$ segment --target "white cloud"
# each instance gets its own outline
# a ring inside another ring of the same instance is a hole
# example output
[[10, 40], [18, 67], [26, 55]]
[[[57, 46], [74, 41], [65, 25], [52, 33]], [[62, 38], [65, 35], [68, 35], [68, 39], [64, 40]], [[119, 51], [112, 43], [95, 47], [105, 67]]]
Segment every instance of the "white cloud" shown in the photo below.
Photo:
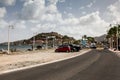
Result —
[[[69, 16], [63, 20], [62, 15], [59, 11], [57, 7], [57, 2], [59, 2], [59, 0], [47, 0], [49, 1], [47, 6], [45, 6], [45, 0], [24, 0], [24, 5], [21, 14], [21, 19], [19, 20], [13, 21], [13, 25], [15, 22], [15, 25], [18, 30], [19, 31], [16, 31], [16, 35], [17, 33], [19, 37], [19, 39], [23, 37], [22, 36], [26, 38], [26, 35], [23, 34], [27, 34], [29, 37], [34, 32], [49, 32], [54, 31], [58, 32], [62, 34], [66, 34], [70, 36], [73, 36], [78, 39], [79, 38], [83, 35], [85, 34], [91, 36], [101, 35], [102, 32], [104, 35], [105, 31], [106, 33], [105, 28], [108, 23], [101, 19], [99, 11], [94, 12], [81, 17], [75, 17], [74, 14], [64, 12]], [[21, 32], [17, 32], [20, 31], [22, 31], [22, 34]]]
[[14, 26], [15, 29], [26, 29], [26, 25], [27, 21], [21, 20], [12, 20], [14, 21], [10, 21], [9, 24]]
[[18, 21], [15, 25], [16, 28], [21, 29], [26, 29], [25, 21]]
[[93, 5], [94, 4], [96, 3], [96, 0], [93, 0], [93, 1], [86, 6], [86, 7], [91, 8]]
[[96, 0], [93, 0], [93, 4], [96, 3]]
[[5, 20], [0, 19], [0, 28], [5, 28], [8, 24]]
[[[73, 36], [77, 38], [78, 38], [77, 34], [78, 35], [83, 35], [85, 34], [90, 36], [94, 36], [99, 35], [97, 36], [101, 35], [102, 32], [103, 34], [106, 33], [106, 29], [104, 28], [109, 24], [100, 18], [102, 17], [99, 16], [99, 11], [95, 11], [97, 12], [94, 12], [90, 14], [88, 14], [79, 18], [75, 18], [75, 17], [65, 19], [63, 23], [64, 26], [63, 27], [59, 27], [60, 33], [60, 31], [65, 33], [69, 35], [71, 34]], [[80, 38], [80, 36], [79, 37]]]
[[7, 6], [10, 6], [15, 4], [16, 0], [0, 0], [0, 4], [1, 3]]
[[65, 11], [62, 13], [67, 14], [67, 12]]
[[5, 16], [6, 12], [7, 12], [5, 7], [1, 7], [0, 10], [0, 28], [5, 28], [6, 27], [8, 23], [3, 19]]
[[50, 4], [50, 5], [46, 7], [47, 14], [48, 13], [54, 13], [58, 12], [57, 9], [56, 5]]
[[84, 12], [83, 10], [82, 14], [86, 14], [85, 10]]
[[67, 15], [69, 18], [73, 18], [74, 16], [72, 13], [68, 13]]
[[[105, 29], [108, 24], [108, 23], [101, 19], [99, 11], [95, 11], [97, 12], [94, 12], [90, 14], [88, 14], [84, 16], [77, 18], [73, 16], [73, 13], [71, 18], [71, 16], [67, 17], [69, 18], [63, 19], [61, 17], [61, 22], [59, 23], [57, 23], [53, 21], [55, 23], [50, 24], [52, 23], [47, 24], [49, 23], [44, 24], [40, 25], [42, 24], [38, 24], [37, 27], [32, 28], [33, 31], [39, 31], [37, 30], [44, 32], [52, 31], [56, 31], [60, 33], [65, 35], [66, 34], [70, 36], [73, 36], [78, 39], [82, 36], [80, 35], [85, 35], [85, 34], [89, 36], [94, 36], [99, 35], [97, 36], [101, 35], [102, 32], [102, 34], [106, 33], [106, 29]], [[52, 15], [51, 18], [53, 17]], [[58, 19], [60, 19], [59, 17]], [[57, 20], [56, 18], [55, 20]]]
[[78, 9], [84, 9], [86, 7], [83, 6]]
[[22, 12], [20, 17], [24, 20], [24, 19], [29, 20], [33, 20], [31, 21], [36, 20], [41, 21], [39, 20], [46, 21], [59, 21], [60, 20], [62, 16], [61, 13], [60, 14], [57, 8], [56, 3], [59, 1], [57, 0], [48, 0], [49, 2], [47, 3], [49, 3], [46, 7], [45, 4], [45, 0], [33, 0], [35, 1], [31, 0], [26, 1], [28, 0], [26, 0], [25, 4], [24, 2], [24, 8], [23, 6]]
[[44, 14], [41, 18], [42, 21], [48, 21], [56, 23], [60, 22], [62, 19], [62, 14], [58, 11], [56, 3], [59, 1], [57, 0], [49, 0], [49, 5], [45, 8], [46, 12]]
[[62, 15], [58, 13], [56, 14], [46, 14], [42, 16], [42, 20], [45, 21], [55, 22], [53, 23], [58, 22], [62, 20]]
[[106, 33], [106, 29], [105, 28], [108, 24], [108, 23], [101, 19], [100, 14], [99, 16], [99, 11], [95, 11], [97, 12], [94, 12], [85, 16], [81, 17], [80, 18], [80, 24], [86, 32], [86, 34], [89, 34], [91, 36], [101, 35], [102, 32], [103, 34]]
[[49, 5], [50, 4], [56, 5], [59, 0], [48, 0], [49, 1]]
[[23, 7], [22, 12], [20, 17], [23, 19], [27, 19], [30, 20], [35, 19], [39, 19], [45, 11], [45, 0], [33, 0], [35, 1], [31, 0], [29, 0], [25, 2]]
[[72, 7], [67, 7], [67, 9], [72, 10]]
[[6, 12], [7, 12], [5, 7], [1, 7], [3, 8], [0, 8], [0, 18], [3, 18], [5, 16]]
[[40, 23], [35, 25], [35, 27], [32, 27], [31, 30], [33, 32], [39, 32], [37, 31], [41, 32], [39, 31], [45, 32], [56, 31], [60, 33], [70, 35], [68, 36], [73, 36], [78, 39], [79, 37], [80, 39], [81, 35], [85, 35], [84, 34], [91, 36], [101, 35], [102, 32], [103, 34], [106, 33], [105, 27], [109, 24], [108, 23], [101, 19], [99, 11], [94, 12], [90, 14], [88, 14], [84, 16], [77, 18], [73, 16], [75, 15], [71, 14], [68, 14], [71, 16], [67, 17], [69, 18], [63, 19], [61, 14], [57, 11], [56, 12], [45, 14], [43, 15], [41, 20], [43, 21], [47, 21], [47, 23], [42, 24]]
[[120, 0], [117, 1], [117, 2], [109, 6], [108, 7], [108, 13], [113, 20], [116, 21], [120, 22]]
[[92, 2], [86, 6], [89, 8], [91, 8], [93, 4]]
[[63, 2], [62, 3], [66, 1], [64, 0], [59, 0], [59, 2]]
[[70, 17], [72, 18], [68, 18], [64, 20], [62, 24], [65, 25], [75, 25], [79, 24], [79, 19], [74, 17]]
[[31, 28], [31, 31], [34, 32], [41, 32], [39, 31], [46, 32], [50, 32], [55, 30], [56, 26], [56, 24], [47, 23], [45, 24], [38, 24], [34, 27]]
[[96, 22], [101, 20], [99, 16], [99, 11], [96, 11], [96, 12], [89, 14], [85, 16], [82, 16], [80, 19], [80, 24], [84, 25], [89, 24], [96, 23]]

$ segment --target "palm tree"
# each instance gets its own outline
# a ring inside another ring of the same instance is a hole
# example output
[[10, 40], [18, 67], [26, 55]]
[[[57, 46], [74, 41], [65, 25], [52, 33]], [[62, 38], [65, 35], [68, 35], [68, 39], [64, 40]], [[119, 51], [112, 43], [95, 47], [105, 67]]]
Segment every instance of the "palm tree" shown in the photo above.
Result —
[[[118, 30], [118, 35], [119, 37], [120, 29], [120, 25], [116, 26], [114, 26], [111, 28], [109, 30], [106, 37], [108, 39], [110, 39], [111, 45], [110, 43], [111, 47], [113, 43], [113, 46], [113, 47], [117, 47], [115, 46], [117, 43], [117, 28]], [[115, 42], [113, 42], [113, 41], [114, 41]]]
[[117, 27], [115, 26], [111, 28], [110, 29], [107, 34], [108, 34], [107, 37], [109, 38], [113, 36], [116, 36], [117, 32]]

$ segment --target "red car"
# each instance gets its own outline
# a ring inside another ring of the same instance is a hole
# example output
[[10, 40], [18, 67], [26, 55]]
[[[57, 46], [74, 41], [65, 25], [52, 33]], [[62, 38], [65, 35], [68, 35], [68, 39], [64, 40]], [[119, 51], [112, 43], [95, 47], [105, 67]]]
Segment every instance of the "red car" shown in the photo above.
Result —
[[56, 52], [71, 52], [71, 49], [69, 45], [62, 45], [58, 47], [55, 51]]

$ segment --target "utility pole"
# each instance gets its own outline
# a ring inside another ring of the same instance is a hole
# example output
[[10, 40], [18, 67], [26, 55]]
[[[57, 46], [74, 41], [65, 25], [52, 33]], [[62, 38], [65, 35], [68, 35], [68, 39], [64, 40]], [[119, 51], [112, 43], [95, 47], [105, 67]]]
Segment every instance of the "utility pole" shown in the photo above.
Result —
[[113, 35], [112, 37], [111, 40], [112, 38], [111, 43], [111, 48], [113, 48]]
[[55, 46], [55, 36], [52, 36], [53, 42], [53, 49]]
[[46, 51], [48, 48], [48, 40], [49, 36], [46, 36]]
[[38, 32], [34, 33], [33, 34], [33, 50], [35, 50], [35, 37], [37, 33]]
[[9, 41], [10, 35], [10, 29], [14, 29], [14, 26], [13, 25], [9, 25], [8, 28], [8, 49], [7, 53], [10, 54], [10, 39]]
[[118, 37], [119, 33], [118, 28], [119, 27], [117, 23], [117, 43], [116, 48], [117, 46], [117, 52], [118, 50], [118, 39], [119, 35]]
[[[110, 48], [113, 49], [113, 34], [111, 38], [110, 36]], [[109, 26], [111, 29], [112, 25], [112, 24], [110, 24]]]
[[[116, 24], [113, 24], [114, 25], [116, 25], [117, 30], [116, 33], [116, 49], [118, 52], [118, 47], [119, 43], [118, 45], [119, 41], [118, 43], [119, 37], [119, 27], [118, 29], [119, 25], [117, 22]], [[113, 37], [111, 42], [112, 42], [111, 46], [112, 45], [113, 46]], [[110, 23], [110, 28], [112, 26], [112, 24], [111, 24]]]

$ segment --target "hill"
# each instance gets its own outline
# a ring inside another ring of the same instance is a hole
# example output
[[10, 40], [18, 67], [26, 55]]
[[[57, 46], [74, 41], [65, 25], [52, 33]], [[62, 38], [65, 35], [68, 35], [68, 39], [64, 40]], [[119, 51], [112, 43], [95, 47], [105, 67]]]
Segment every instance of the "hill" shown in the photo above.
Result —
[[[34, 40], [36, 44], [46, 44], [46, 39], [47, 41], [47, 43], [52, 44], [53, 44], [53, 39], [56, 44], [69, 43], [73, 42], [76, 40], [72, 37], [70, 37], [66, 35], [62, 35], [56, 32], [50, 32], [48, 33], [40, 33], [28, 39], [21, 40], [13, 42], [11, 42], [11, 44], [16, 45], [22, 45], [33, 44], [33, 42]], [[3, 43], [3, 45], [7, 45], [7, 41], [6, 43]]]
[[93, 38], [98, 42], [104, 41], [105, 37], [106, 39], [106, 34], [102, 35], [98, 37]]

